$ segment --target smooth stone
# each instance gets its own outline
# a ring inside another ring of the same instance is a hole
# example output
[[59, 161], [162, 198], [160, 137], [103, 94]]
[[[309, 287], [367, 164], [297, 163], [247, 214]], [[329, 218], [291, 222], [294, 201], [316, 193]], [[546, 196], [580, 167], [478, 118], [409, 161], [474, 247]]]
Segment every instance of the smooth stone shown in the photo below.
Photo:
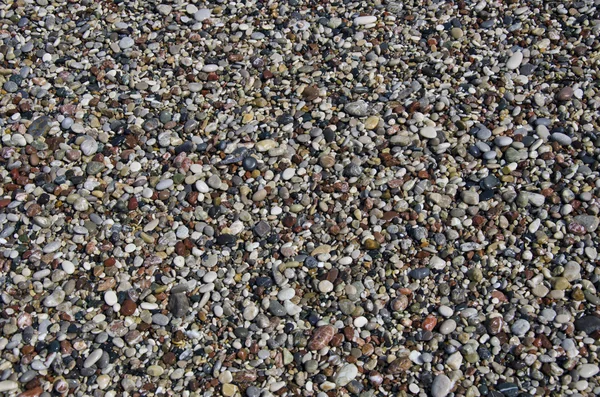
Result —
[[479, 195], [476, 191], [468, 190], [469, 191], [465, 191], [461, 192], [461, 197], [464, 203], [471, 205], [478, 205], [480, 200]]
[[499, 147], [505, 147], [510, 145], [513, 141], [513, 139], [509, 137], [503, 136], [499, 136], [494, 139], [494, 144]]
[[518, 395], [519, 391], [517, 384], [509, 382], [503, 382], [505, 383], [500, 383], [496, 385], [496, 389], [506, 397], [515, 397]]
[[365, 125], [365, 129], [369, 130], [373, 130], [374, 129], [378, 126], [380, 119], [378, 116], [371, 116], [369, 117], [368, 117], [364, 124]]
[[64, 291], [61, 289], [57, 289], [53, 291], [53, 293], [46, 297], [43, 302], [44, 306], [49, 307], [55, 307], [62, 303], [64, 300], [66, 295]]
[[515, 52], [509, 59], [506, 64], [507, 68], [510, 70], [514, 70], [518, 68], [521, 64], [523, 59], [523, 55], [522, 52]]
[[567, 146], [571, 144], [572, 143], [572, 139], [567, 135], [559, 132], [555, 132], [551, 134], [551, 139], [556, 142], [562, 145], [563, 146]]
[[281, 290], [280, 290], [277, 295], [278, 299], [282, 301], [292, 299], [295, 295], [295, 290], [292, 288], [285, 288]]
[[445, 321], [440, 325], [439, 331], [441, 334], [446, 335], [450, 334], [456, 330], [457, 325], [456, 321], [452, 319], [449, 319]]
[[591, 335], [596, 331], [600, 330], [600, 318], [592, 315], [588, 315], [578, 319], [574, 321], [575, 329], [578, 331], [586, 333], [587, 335]]
[[90, 156], [96, 153], [99, 147], [99, 146], [96, 140], [92, 138], [87, 138], [81, 143], [80, 148], [83, 154], [87, 156]]
[[522, 336], [526, 334], [529, 330], [531, 326], [530, 325], [529, 321], [528, 321], [524, 319], [517, 319], [519, 320], [515, 321], [511, 328], [512, 333], [518, 336]]
[[569, 87], [564, 87], [557, 93], [556, 98], [560, 101], [567, 101], [571, 99], [574, 93], [574, 92], [573, 88]]
[[152, 323], [158, 325], [162, 326], [166, 326], [169, 322], [169, 318], [163, 314], [160, 313], [156, 313], [152, 315]]
[[199, 22], [201, 22], [211, 17], [211, 10], [204, 8], [201, 9], [197, 9], [199, 10], [194, 13], [194, 19]]
[[0, 381], [0, 392], [7, 392], [11, 391], [16, 390], [18, 389], [19, 385], [16, 381], [10, 380], [3, 380], [5, 381]]
[[96, 349], [91, 353], [85, 361], [83, 366], [85, 367], [83, 368], [89, 368], [95, 364], [102, 357], [103, 351], [102, 349]]
[[340, 369], [334, 377], [334, 380], [337, 386], [342, 387], [346, 386], [350, 382], [355, 379], [358, 374], [358, 367], [354, 364], [346, 364]]
[[431, 389], [431, 397], [446, 397], [450, 392], [454, 386], [454, 382], [449, 379], [446, 375], [442, 374], [436, 376], [432, 384]]
[[354, 24], [358, 26], [372, 24], [376, 22], [377, 21], [377, 17], [375, 16], [361, 16], [354, 19]]
[[126, 36], [119, 41], [119, 47], [124, 50], [124, 49], [128, 49], [134, 46], [135, 45], [135, 41], [130, 37]]
[[595, 364], [584, 364], [579, 367], [577, 371], [582, 378], [590, 378], [594, 376], [600, 372], [600, 368]]
[[155, 186], [156, 190], [160, 191], [168, 189], [172, 186], [173, 186], [174, 183], [172, 179], [164, 179], [166, 180], [162, 180]]
[[104, 295], [104, 301], [105, 301], [107, 305], [112, 306], [118, 303], [118, 298], [116, 292], [115, 292], [111, 290], [110, 291], [106, 291]]
[[410, 277], [417, 280], [421, 280], [429, 276], [430, 274], [430, 269], [428, 268], [415, 268], [417, 269], [413, 269], [408, 273], [409, 277]]
[[284, 306], [282, 306], [279, 302], [275, 300], [271, 300], [268, 309], [271, 314], [278, 317], [282, 317], [286, 316], [287, 312]]
[[426, 126], [422, 128], [421, 127], [420, 134], [421, 136], [428, 139], [432, 139], [437, 137], [437, 132], [435, 128], [430, 126]]
[[149, 365], [146, 371], [149, 376], [155, 377], [159, 377], [166, 371], [161, 366], [155, 365]]
[[185, 293], [173, 293], [170, 297], [168, 307], [172, 315], [177, 318], [181, 318], [185, 316], [190, 308], [190, 304], [189, 299]]
[[333, 291], [334, 286], [333, 285], [329, 280], [323, 280], [319, 282], [318, 288], [321, 293], [328, 293], [332, 291]]

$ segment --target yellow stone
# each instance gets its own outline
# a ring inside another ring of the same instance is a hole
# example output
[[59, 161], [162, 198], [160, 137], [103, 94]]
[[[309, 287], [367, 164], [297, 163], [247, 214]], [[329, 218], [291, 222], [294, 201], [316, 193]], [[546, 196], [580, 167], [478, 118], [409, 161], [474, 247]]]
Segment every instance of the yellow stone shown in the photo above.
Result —
[[370, 130], [372, 130], [376, 128], [380, 120], [378, 116], [370, 116], [365, 122], [365, 129]]
[[243, 115], [242, 121], [245, 125], [246, 124], [250, 122], [254, 119], [254, 115], [251, 113], [247, 113]]
[[268, 101], [266, 99], [262, 98], [258, 98], [254, 100], [254, 102], [255, 106], [260, 107], [265, 107], [268, 103]]
[[322, 254], [326, 254], [330, 252], [332, 248], [330, 245], [321, 245], [313, 250], [311, 253], [312, 256], [314, 256]]
[[364, 247], [369, 250], [372, 250], [380, 248], [380, 244], [376, 241], [372, 239], [366, 239], [364, 243]]
[[236, 386], [232, 384], [227, 383], [223, 385], [222, 389], [223, 395], [230, 397], [235, 395], [237, 390], [237, 388]]

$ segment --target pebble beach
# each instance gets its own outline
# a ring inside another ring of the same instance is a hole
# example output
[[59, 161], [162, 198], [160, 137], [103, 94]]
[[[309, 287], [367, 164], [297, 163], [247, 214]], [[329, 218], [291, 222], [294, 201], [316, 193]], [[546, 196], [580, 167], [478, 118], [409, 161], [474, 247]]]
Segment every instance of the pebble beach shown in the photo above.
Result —
[[2, 0], [0, 8], [0, 395], [9, 397], [276, 396], [337, 397], [534, 397], [591, 397], [600, 395], [600, 60], [600, 0], [556, 2], [537, 0], [428, 1], [334, 0], [312, 1], [80, 0]]

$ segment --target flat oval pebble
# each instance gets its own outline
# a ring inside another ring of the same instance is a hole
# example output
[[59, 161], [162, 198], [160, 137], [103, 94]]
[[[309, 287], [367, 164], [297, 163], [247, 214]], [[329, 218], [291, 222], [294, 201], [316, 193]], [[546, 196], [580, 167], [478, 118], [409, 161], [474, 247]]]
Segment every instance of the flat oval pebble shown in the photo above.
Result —
[[435, 128], [427, 126], [428, 127], [425, 127], [421, 128], [420, 133], [421, 136], [425, 138], [432, 139], [436, 137], [437, 136], [437, 132]]
[[375, 16], [362, 16], [354, 19], [354, 24], [359, 26], [362, 25], [366, 25], [375, 23], [377, 21], [377, 17]]

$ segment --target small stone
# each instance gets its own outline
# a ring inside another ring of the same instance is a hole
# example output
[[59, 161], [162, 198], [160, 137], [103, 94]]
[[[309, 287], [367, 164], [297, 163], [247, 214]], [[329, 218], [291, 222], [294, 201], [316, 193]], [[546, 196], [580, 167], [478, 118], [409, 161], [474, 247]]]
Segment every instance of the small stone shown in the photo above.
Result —
[[222, 391], [223, 395], [229, 397], [234, 396], [237, 392], [237, 388], [235, 385], [228, 383], [227, 384], [223, 384], [222, 389]]
[[117, 295], [114, 291], [110, 290], [108, 291], [106, 291], [104, 295], [104, 300], [107, 305], [111, 306], [115, 305], [118, 301]]
[[448, 319], [441, 324], [439, 328], [439, 332], [444, 335], [446, 335], [450, 334], [456, 330], [457, 325], [456, 321], [452, 319]]
[[204, 8], [201, 9], [197, 9], [199, 10], [194, 13], [194, 19], [199, 22], [201, 22], [211, 17], [211, 10]]
[[174, 183], [172, 179], [168, 178], [170, 179], [166, 179], [159, 181], [159, 183], [155, 186], [156, 190], [160, 191], [168, 189], [173, 186]]
[[573, 218], [573, 221], [584, 228], [585, 232], [592, 233], [596, 231], [600, 225], [600, 218], [590, 215], [578, 215]]
[[326, 280], [323, 280], [319, 282], [319, 286], [318, 287], [320, 292], [323, 293], [328, 293], [332, 291], [333, 291], [334, 286], [333, 285], [330, 281]]
[[478, 205], [479, 203], [479, 194], [474, 191], [471, 190], [467, 191], [463, 191], [461, 194], [462, 199], [464, 203], [471, 205]]
[[119, 42], [119, 47], [123, 50], [128, 49], [134, 46], [135, 44], [134, 40], [130, 37], [128, 36], [124, 36]]
[[271, 229], [271, 227], [268, 223], [264, 221], [260, 221], [254, 226], [253, 230], [256, 235], [257, 236], [261, 238], [266, 236], [270, 233]]
[[149, 366], [148, 366], [146, 371], [149, 376], [154, 377], [159, 377], [165, 372], [163, 367], [156, 365], [151, 365]]
[[271, 300], [269, 306], [269, 312], [273, 315], [279, 317], [283, 317], [287, 315], [287, 312], [285, 308], [279, 302], [275, 300]]
[[371, 116], [365, 121], [364, 126], [365, 124], [365, 129], [370, 130], [371, 130], [375, 129], [378, 125], [380, 120], [378, 116]]
[[9, 392], [18, 389], [19, 385], [16, 381], [10, 380], [3, 380], [5, 381], [0, 381], [0, 392]]
[[530, 324], [527, 320], [523, 319], [518, 319], [511, 327], [511, 329], [512, 333], [518, 336], [522, 336], [526, 334], [529, 330], [530, 328]]
[[183, 293], [173, 293], [170, 297], [168, 306], [169, 310], [174, 317], [179, 318], [184, 317], [187, 313], [190, 307], [189, 298]]
[[55, 307], [62, 303], [64, 300], [66, 295], [64, 291], [61, 289], [57, 289], [53, 291], [53, 293], [46, 297], [43, 302], [44, 306], [49, 307]]
[[573, 88], [569, 87], [564, 87], [558, 92], [556, 96], [557, 100], [562, 101], [567, 101], [571, 99], [574, 93], [574, 92]]
[[563, 146], [567, 146], [572, 144], [572, 140], [570, 137], [565, 134], [557, 132], [555, 132], [551, 134], [551, 139], [556, 142]]
[[101, 357], [103, 353], [103, 349], [96, 349], [90, 354], [83, 364], [84, 368], [89, 368], [95, 364]]
[[412, 278], [417, 280], [421, 280], [427, 278], [430, 274], [430, 269], [428, 268], [418, 268], [410, 271], [408, 275]]
[[506, 383], [500, 383], [496, 385], [496, 390], [503, 394], [506, 397], [515, 397], [518, 395], [519, 391], [517, 384], [509, 382], [504, 382]]
[[80, 147], [83, 154], [87, 156], [90, 156], [96, 153], [98, 149], [98, 144], [96, 140], [92, 138], [87, 138], [81, 143]]
[[377, 21], [377, 17], [375, 16], [361, 16], [354, 19], [354, 24], [358, 26], [372, 24], [376, 22]]

